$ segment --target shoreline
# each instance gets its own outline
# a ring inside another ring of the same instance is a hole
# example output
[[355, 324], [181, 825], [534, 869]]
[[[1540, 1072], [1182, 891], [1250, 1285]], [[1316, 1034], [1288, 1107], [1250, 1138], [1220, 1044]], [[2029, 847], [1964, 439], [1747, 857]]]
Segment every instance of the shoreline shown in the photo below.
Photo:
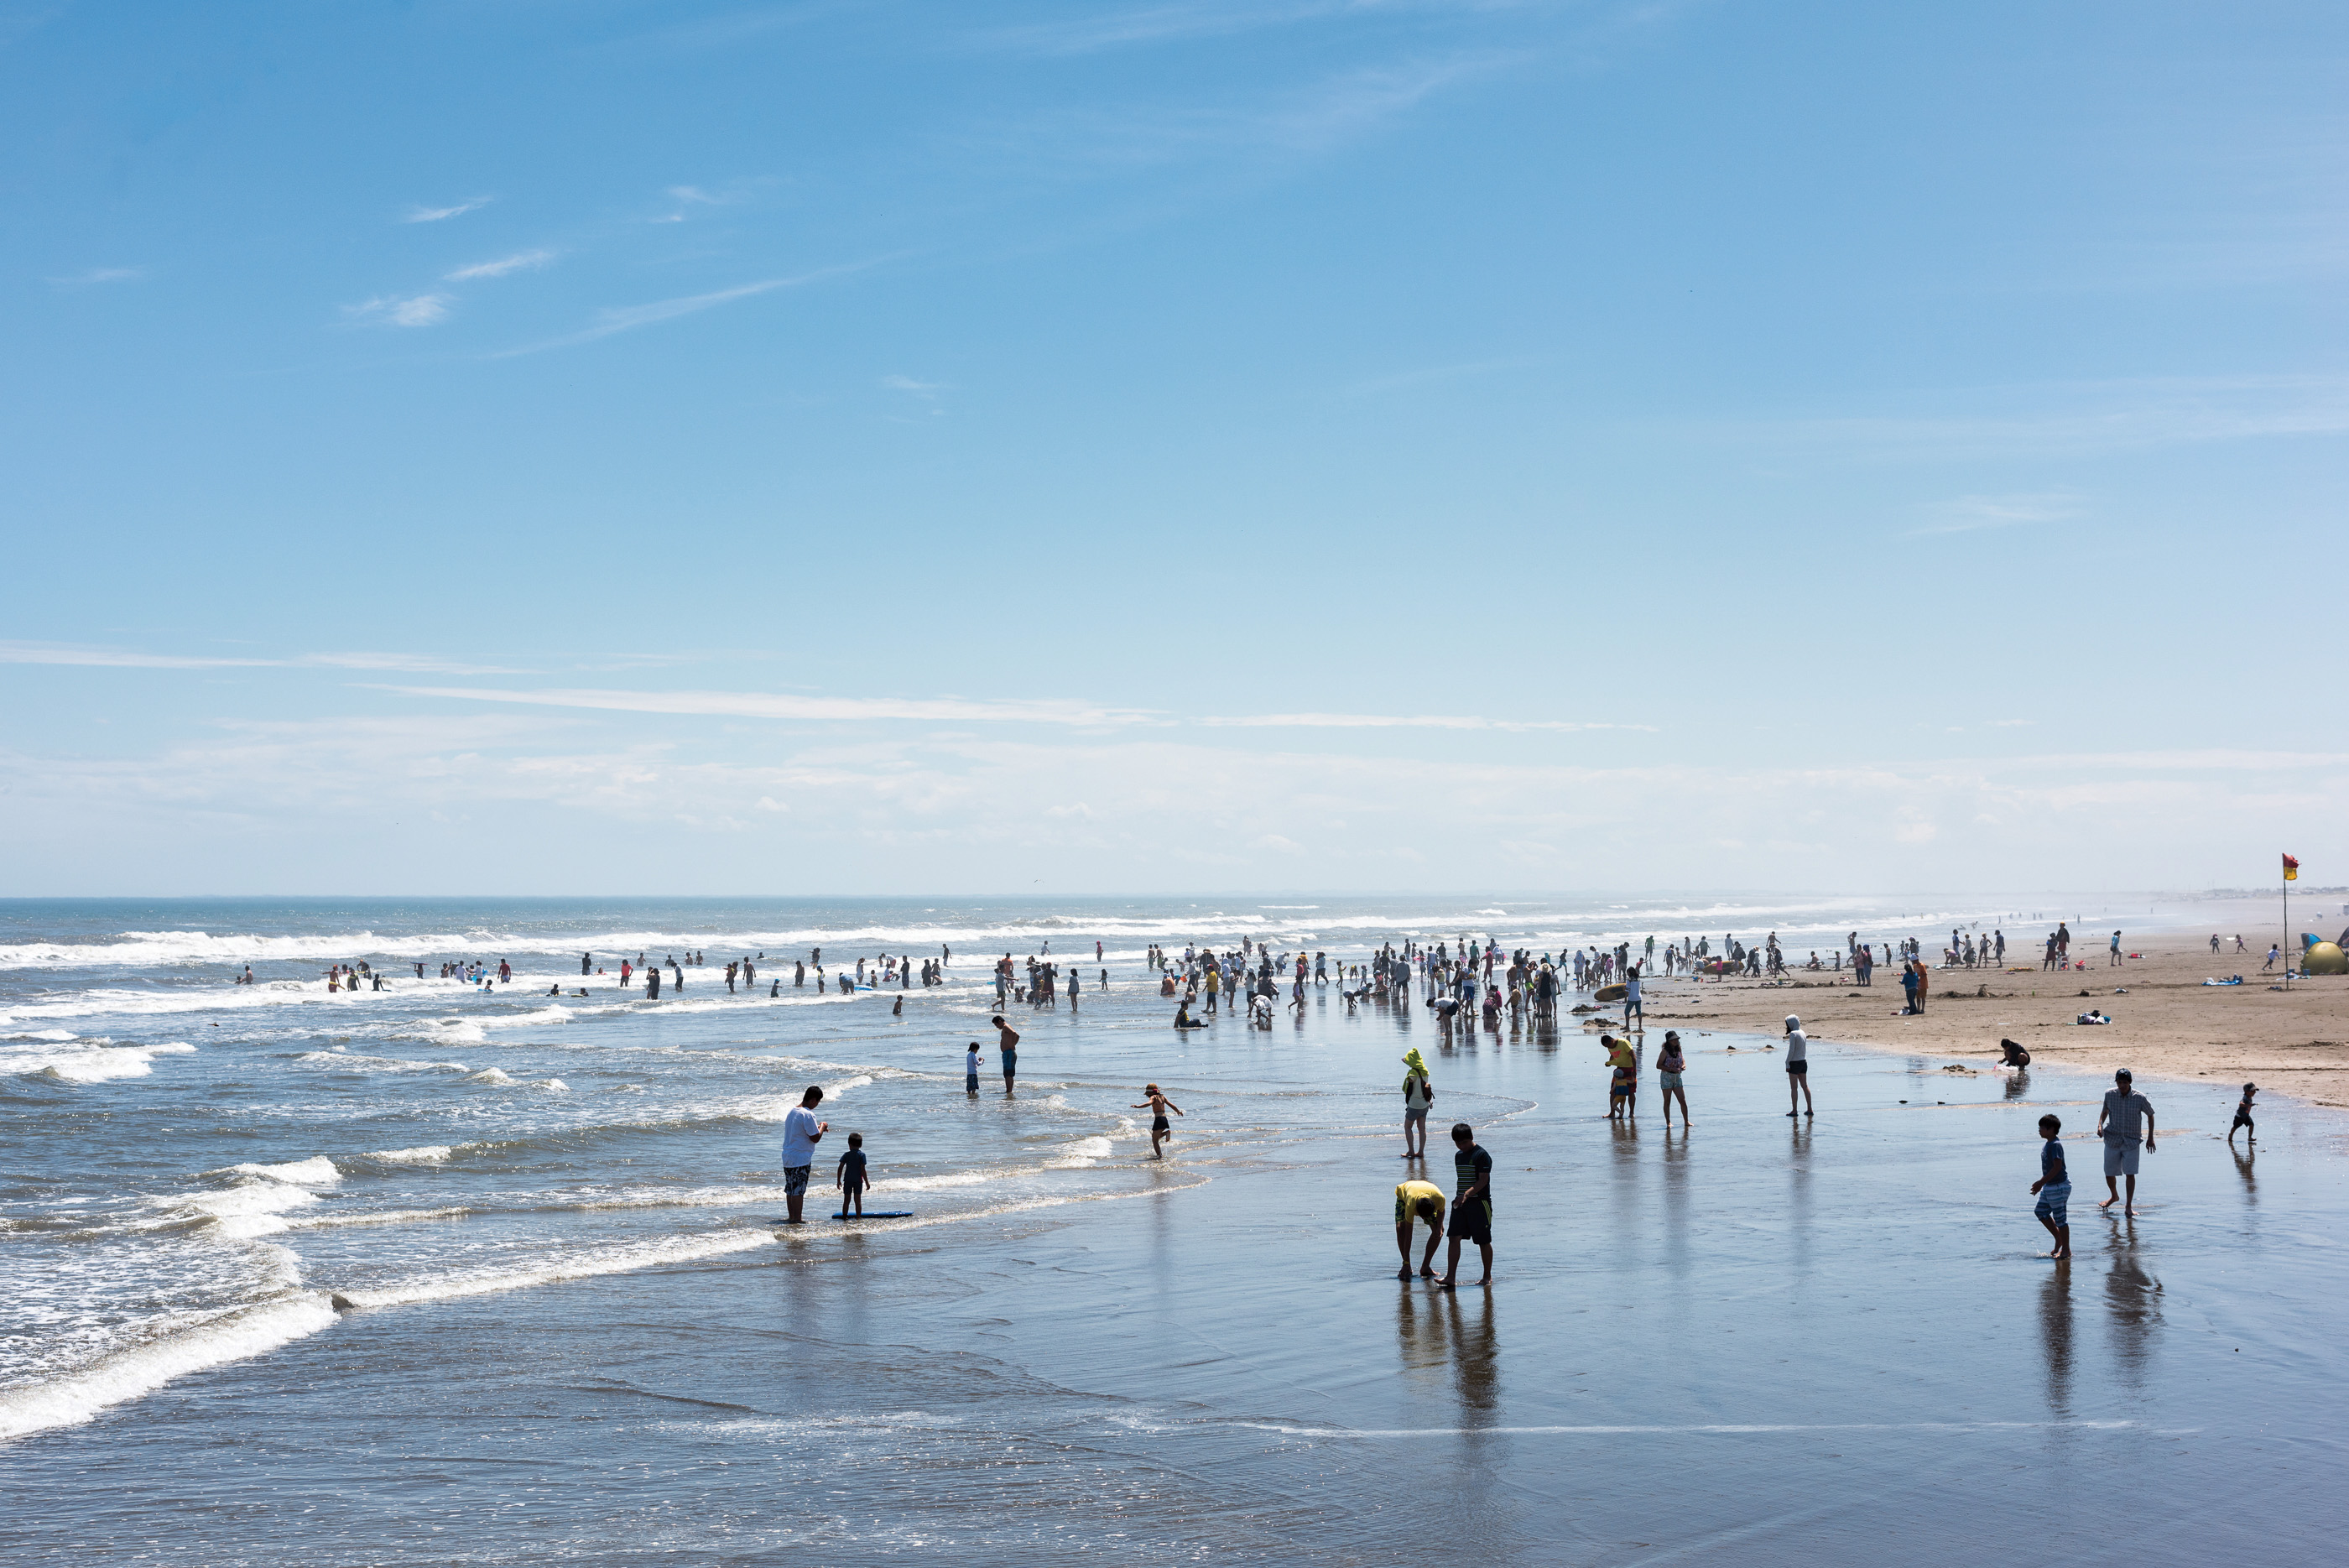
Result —
[[[2349, 977], [2296, 978], [2283, 992], [2280, 974], [2261, 974], [2266, 945], [2236, 955], [2230, 930], [2223, 952], [2211, 954], [2207, 935], [2172, 929], [2125, 943], [2121, 966], [2108, 963], [2107, 932], [2076, 932], [2072, 952], [2087, 959], [2087, 969], [2051, 972], [2016, 958], [2038, 950], [2029, 937], [2010, 943], [2007, 967], [1932, 971], [1923, 1014], [1902, 1017], [1898, 966], [1878, 966], [1873, 987], [1859, 987], [1849, 972], [1792, 971], [1785, 981], [1668, 980], [1647, 982], [1649, 1033], [1677, 1026], [1777, 1036], [1788, 1012], [1799, 1015], [1809, 1039], [1891, 1053], [1998, 1060], [2002, 1038], [2014, 1039], [2044, 1064], [2112, 1069], [2127, 1065], [2137, 1077], [2227, 1085], [2258, 1082], [2262, 1095], [2349, 1109]], [[2113, 1017], [2109, 1026], [2080, 1026], [2073, 1020], [2093, 1005]], [[2242, 985], [2205, 987], [2202, 981], [2240, 973]]]

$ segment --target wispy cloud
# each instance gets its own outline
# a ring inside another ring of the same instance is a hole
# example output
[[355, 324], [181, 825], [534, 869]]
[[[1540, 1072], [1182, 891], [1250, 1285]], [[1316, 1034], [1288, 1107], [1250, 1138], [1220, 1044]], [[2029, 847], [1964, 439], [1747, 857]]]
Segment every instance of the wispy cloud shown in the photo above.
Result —
[[379, 296], [354, 306], [343, 306], [344, 314], [353, 321], [401, 327], [419, 327], [437, 325], [448, 317], [451, 296], [435, 293], [409, 296]]
[[892, 258], [877, 258], [873, 261], [847, 264], [793, 276], [768, 279], [735, 287], [626, 307], [610, 307], [600, 311], [593, 324], [578, 331], [542, 342], [504, 350], [489, 356], [494, 358], [512, 358], [584, 343], [671, 320], [776, 290], [801, 286], [824, 279], [860, 271]]
[[1888, 460], [1944, 460], [1954, 457], [2086, 454], [2185, 444], [2349, 432], [2349, 376], [2164, 378], [2091, 383], [1971, 389], [1940, 395], [1942, 403], [1992, 401], [2002, 411], [1871, 415], [1758, 421], [1714, 427], [1728, 435], [1845, 449]]
[[906, 720], [931, 722], [1005, 722], [1082, 726], [1107, 726], [1153, 722], [1157, 717], [1143, 710], [1102, 707], [1066, 699], [1013, 700], [832, 698], [784, 693], [705, 691], [644, 691], [564, 689], [528, 691], [478, 688], [390, 687], [406, 695], [493, 702], [685, 715], [812, 721]]
[[933, 399], [940, 390], [950, 389], [950, 384], [937, 381], [925, 381], [906, 376], [892, 374], [881, 378], [880, 385], [885, 389], [904, 392], [925, 399]]
[[285, 662], [297, 667], [320, 667], [350, 670], [463, 675], [513, 674], [528, 672], [513, 667], [480, 665], [420, 655], [362, 651], [301, 655]]
[[1516, 62], [1518, 56], [1482, 54], [1357, 69], [1234, 106], [1140, 104], [1040, 116], [999, 133], [999, 158], [1014, 161], [1025, 156], [1083, 174], [1124, 173], [1136, 170], [1237, 157], [1261, 161], [1268, 155], [1323, 156], [1371, 134], [1441, 91]]
[[2022, 494], [1965, 496], [1935, 507], [1935, 520], [1910, 531], [1912, 536], [1927, 536], [2061, 521], [2078, 516], [2083, 512], [2079, 497], [2071, 492], [2057, 491]]
[[0, 641], [0, 663], [126, 668], [174, 669], [249, 668], [274, 666], [283, 661], [256, 658], [184, 656], [47, 643]]
[[515, 272], [543, 267], [554, 258], [554, 252], [541, 249], [524, 252], [501, 258], [463, 266], [444, 275], [446, 281], [464, 281], [502, 277]]
[[1172, 4], [1125, 9], [1060, 22], [1001, 28], [982, 35], [982, 44], [1013, 52], [1053, 56], [1071, 56], [1197, 38], [1227, 36], [1324, 18], [1391, 9], [1374, 0], [1295, 0], [1268, 5], [1258, 0], [1207, 4]]
[[117, 266], [95, 268], [78, 274], [49, 278], [49, 282], [59, 286], [85, 286], [140, 280], [147, 275], [148, 268]]
[[165, 654], [92, 646], [27, 641], [0, 641], [0, 663], [109, 668], [195, 670], [241, 668], [312, 668], [471, 675], [523, 673], [512, 668], [472, 664], [429, 656], [380, 652], [343, 652], [297, 655], [285, 658]]
[[1654, 725], [1556, 721], [1514, 721], [1460, 715], [1392, 715], [1312, 713], [1282, 714], [1203, 718], [1197, 722], [1209, 727], [1290, 728], [1416, 728], [1516, 732], [1571, 732], [1606, 730], [1654, 732]]
[[483, 196], [449, 206], [437, 208], [419, 206], [412, 207], [401, 221], [410, 223], [434, 223], [449, 220], [479, 209], [490, 203], [495, 198]]

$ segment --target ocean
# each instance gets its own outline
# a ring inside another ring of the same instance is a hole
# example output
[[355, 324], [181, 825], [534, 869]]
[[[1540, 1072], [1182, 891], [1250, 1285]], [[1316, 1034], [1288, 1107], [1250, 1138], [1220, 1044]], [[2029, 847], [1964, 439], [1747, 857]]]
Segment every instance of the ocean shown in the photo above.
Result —
[[[1261, 1032], [1229, 1016], [1182, 1036], [1143, 961], [1147, 945], [1264, 943], [1351, 964], [1380, 941], [1469, 939], [1537, 950], [1775, 929], [1792, 953], [1999, 923], [2027, 949], [2051, 898], [1447, 898], [16, 901], [0, 905], [0, 1546], [11, 1563], [439, 1563], [962, 1560], [1388, 1563], [1459, 1550], [1506, 1563], [1845, 1562], [2307, 1560], [2330, 1553], [2330, 1481], [2340, 1473], [2344, 1130], [2338, 1114], [2265, 1098], [2257, 1154], [2224, 1144], [2230, 1086], [2147, 1085], [2163, 1132], [2135, 1224], [2096, 1212], [2094, 1080], [1814, 1042], [1816, 1120], [1788, 1120], [1777, 1060], [1733, 1034], [1692, 1038], [1692, 1130], [1609, 1124], [1596, 1036], [1577, 1026], [1445, 1030], [1416, 1006], [1348, 1002], [1331, 984]], [[1495, 1158], [1495, 1282], [1447, 1293], [1396, 1279], [1392, 1188], [1411, 1172], [1452, 1184], [1444, 1126], [1464, 1118]], [[1046, 946], [1082, 979], [1076, 1002], [1009, 1011], [1022, 1038], [1016, 1095], [995, 1075], [988, 964]], [[2075, 1263], [2054, 1267], [2030, 1210], [2039, 1114], [2053, 1108], [2075, 1141]], [[781, 1118], [813, 1084], [830, 1121], [803, 1228], [781, 1230]], [[828, 977], [885, 951], [950, 960], [944, 985], [822, 992], [792, 972], [819, 946]], [[1419, 1046], [1438, 1087], [1434, 1161], [1400, 1160], [1400, 1055]], [[832, 1161], [861, 1132], [890, 1221], [832, 1221]], [[697, 952], [682, 992], [616, 988], [617, 963]], [[1183, 1110], [1165, 1160], [1152, 1160], [1142, 1086], [1156, 1081]], [[365, 960], [391, 989], [327, 993], [326, 967]], [[485, 988], [438, 974], [473, 961], [513, 971]], [[722, 965], [760, 954], [756, 987], [729, 995]], [[988, 1047], [981, 1093], [964, 1092], [964, 1044]], [[1650, 1054], [1671, 1008], [1668, 983], [1651, 991]]]

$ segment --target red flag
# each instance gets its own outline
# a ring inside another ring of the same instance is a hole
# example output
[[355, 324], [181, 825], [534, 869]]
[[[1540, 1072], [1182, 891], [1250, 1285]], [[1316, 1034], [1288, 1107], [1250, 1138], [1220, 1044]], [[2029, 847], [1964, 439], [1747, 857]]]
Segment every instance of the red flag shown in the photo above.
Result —
[[2289, 881], [2297, 879], [2299, 866], [2297, 859], [2288, 854], [2282, 856], [2283, 879]]

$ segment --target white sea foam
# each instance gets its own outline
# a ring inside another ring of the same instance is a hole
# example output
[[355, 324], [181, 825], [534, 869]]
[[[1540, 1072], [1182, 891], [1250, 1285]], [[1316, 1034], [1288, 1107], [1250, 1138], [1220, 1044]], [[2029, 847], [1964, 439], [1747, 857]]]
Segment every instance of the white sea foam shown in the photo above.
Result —
[[468, 1073], [471, 1070], [464, 1063], [380, 1057], [338, 1050], [298, 1053], [293, 1059], [297, 1062], [329, 1064], [354, 1071], [369, 1072], [412, 1072], [428, 1071]]
[[385, 1151], [373, 1151], [364, 1154], [360, 1158], [387, 1163], [400, 1164], [437, 1165], [446, 1162], [455, 1151], [456, 1146], [435, 1145]]
[[1114, 1153], [1110, 1137], [1097, 1136], [1076, 1140], [1059, 1157], [1050, 1161], [1049, 1166], [1053, 1168], [1086, 1168]]
[[1003, 1179], [1001, 1173], [971, 1170], [914, 1178], [893, 1178], [877, 1180], [873, 1184], [875, 1191], [924, 1191], [981, 1184]]
[[462, 1216], [476, 1211], [464, 1205], [424, 1210], [388, 1210], [305, 1216], [286, 1220], [286, 1228], [298, 1230], [337, 1228], [364, 1225], [388, 1225]]
[[466, 1081], [501, 1086], [512, 1085], [517, 1081], [498, 1067], [490, 1067], [469, 1075]]
[[245, 1163], [226, 1168], [231, 1172], [264, 1178], [281, 1182], [309, 1185], [331, 1185], [339, 1181], [341, 1174], [330, 1158], [321, 1156], [303, 1160], [274, 1164]]
[[155, 1057], [194, 1053], [195, 1046], [181, 1041], [146, 1046], [118, 1045], [107, 1037], [77, 1038], [69, 1034], [60, 1041], [0, 1047], [0, 1072], [44, 1082], [80, 1085], [149, 1075]]
[[379, 1307], [490, 1293], [561, 1282], [687, 1262], [773, 1244], [772, 1235], [762, 1230], [733, 1230], [719, 1232], [610, 1247], [546, 1258], [518, 1266], [472, 1272], [433, 1275], [376, 1288], [342, 1293], [341, 1299], [357, 1307]]
[[533, 1085], [555, 1093], [568, 1093], [569, 1085], [560, 1078], [551, 1077], [538, 1082]]
[[0, 1390], [0, 1438], [90, 1421], [101, 1409], [143, 1397], [174, 1379], [230, 1362], [262, 1355], [330, 1326], [336, 1311], [323, 1295], [305, 1292], [291, 1297], [223, 1314], [66, 1375]]
[[233, 1187], [150, 1200], [171, 1220], [208, 1220], [212, 1233], [228, 1239], [254, 1239], [286, 1230], [285, 1211], [318, 1203], [317, 1195], [303, 1186], [256, 1176], [239, 1175]]

